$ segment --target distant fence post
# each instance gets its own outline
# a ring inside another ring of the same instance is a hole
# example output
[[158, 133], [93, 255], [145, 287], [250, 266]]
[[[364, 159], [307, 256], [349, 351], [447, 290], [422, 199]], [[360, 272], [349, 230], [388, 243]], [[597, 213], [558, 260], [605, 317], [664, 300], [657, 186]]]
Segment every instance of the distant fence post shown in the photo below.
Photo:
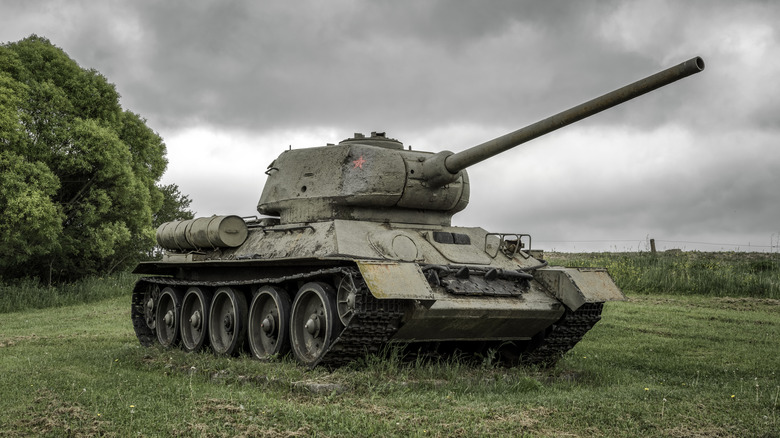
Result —
[[650, 241], [651, 252], [654, 256], [656, 253], [656, 251], [655, 240], [651, 238]]

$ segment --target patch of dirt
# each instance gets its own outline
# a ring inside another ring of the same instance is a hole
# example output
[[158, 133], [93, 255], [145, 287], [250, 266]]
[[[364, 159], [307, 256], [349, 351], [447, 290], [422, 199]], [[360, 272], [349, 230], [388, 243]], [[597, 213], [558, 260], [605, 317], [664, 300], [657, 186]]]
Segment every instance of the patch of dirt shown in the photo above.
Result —
[[292, 387], [303, 389], [315, 394], [341, 394], [346, 392], [350, 389], [346, 385], [338, 383], [329, 383], [307, 382], [295, 382]]
[[[540, 406], [540, 407], [507, 412], [496, 414], [483, 420], [485, 424], [496, 424], [495, 430], [500, 424], [510, 423], [519, 427], [529, 429], [535, 427], [540, 421], [540, 419], [548, 417], [554, 414], [555, 410]], [[488, 427], [488, 430], [494, 429], [494, 427]]]
[[53, 339], [61, 339], [92, 338], [96, 339], [101, 336], [94, 334], [75, 334], [65, 335], [63, 334], [47, 336], [41, 336], [34, 334], [29, 335], [17, 336], [1, 339], [0, 340], [0, 348], [13, 346], [18, 343], [30, 341], [45, 341]]
[[36, 334], [32, 334], [30, 335], [22, 336], [18, 336], [2, 339], [0, 341], [0, 348], [9, 347], [16, 345], [16, 343], [21, 342], [38, 339], [41, 339]]
[[780, 306], [780, 300], [767, 298], [751, 298], [747, 297], [735, 298], [723, 297], [725, 298], [713, 298], [714, 302], [722, 305], [719, 307], [740, 311], [750, 311], [761, 310], [762, 306], [768, 310], [775, 310], [776, 307]]
[[243, 405], [220, 399], [205, 399], [196, 410], [195, 420], [187, 424], [184, 429], [175, 431], [175, 435], [188, 436], [242, 437], [285, 437], [308, 436], [313, 432], [305, 427], [294, 430], [280, 430], [272, 425], [273, 421], [264, 417], [265, 412], [252, 412], [245, 409]]
[[626, 302], [632, 302], [655, 305], [663, 304], [676, 305], [680, 305], [686, 301], [674, 298], [651, 296], [653, 295], [635, 295], [627, 298]]
[[711, 438], [732, 437], [738, 435], [738, 428], [727, 429], [710, 426], [695, 429], [689, 426], [677, 426], [673, 428], [665, 430], [664, 436], [679, 438]]
[[97, 436], [110, 437], [117, 436], [112, 433], [106, 432], [106, 426], [111, 423], [98, 418], [85, 410], [77, 403], [73, 403], [61, 400], [55, 393], [47, 389], [40, 389], [36, 391], [37, 397], [33, 400], [33, 404], [29, 409], [31, 414], [26, 418], [18, 421], [14, 424], [9, 425], [9, 430], [2, 433], [8, 433], [10, 437], [23, 436], [58, 436], [81, 437], [92, 437]]

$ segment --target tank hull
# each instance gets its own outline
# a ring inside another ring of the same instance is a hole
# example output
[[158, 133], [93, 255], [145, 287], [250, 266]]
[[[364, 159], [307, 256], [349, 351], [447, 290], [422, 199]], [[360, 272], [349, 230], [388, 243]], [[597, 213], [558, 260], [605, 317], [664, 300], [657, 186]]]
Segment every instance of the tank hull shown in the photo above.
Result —
[[[304, 366], [339, 366], [367, 353], [380, 351], [389, 343], [425, 345], [426, 350], [443, 343], [462, 350], [510, 348], [511, 362], [553, 363], [598, 321], [603, 302], [625, 299], [605, 270], [550, 267], [519, 247], [524, 235], [491, 234], [480, 228], [449, 227], [338, 220], [292, 226], [252, 226], [244, 243], [237, 247], [185, 252], [169, 249], [162, 261], [141, 263], [134, 272], [153, 276], [140, 279], [133, 294], [133, 323], [141, 344], [176, 345], [168, 339], [177, 327], [183, 339], [209, 337], [199, 348], [237, 341], [235, 348], [217, 348], [222, 355], [254, 350], [297, 334], [300, 346], [288, 341]], [[196, 288], [208, 300], [225, 295], [230, 305], [221, 317], [207, 318], [215, 309], [193, 308], [185, 298]], [[177, 314], [155, 308], [159, 296], [183, 296], [185, 310]], [[269, 287], [293, 306], [291, 312], [272, 305], [266, 315], [254, 308], [272, 302], [265, 298]], [[555, 330], [579, 312], [589, 316], [574, 329], [568, 328], [565, 343], [556, 338]], [[288, 326], [265, 337], [268, 320], [277, 326], [281, 320]], [[305, 347], [327, 341], [327, 346]], [[254, 355], [260, 359], [269, 359], [262, 353]], [[203, 321], [211, 321], [212, 327], [204, 327]]]

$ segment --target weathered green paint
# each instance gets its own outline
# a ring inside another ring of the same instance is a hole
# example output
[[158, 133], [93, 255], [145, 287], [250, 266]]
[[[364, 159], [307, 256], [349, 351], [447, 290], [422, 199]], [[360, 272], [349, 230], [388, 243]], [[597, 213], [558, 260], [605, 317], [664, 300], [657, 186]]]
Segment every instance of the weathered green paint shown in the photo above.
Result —
[[374, 296], [381, 299], [394, 298], [426, 300], [435, 300], [434, 294], [418, 265], [414, 263], [403, 263], [379, 261], [368, 261], [364, 260], [357, 263], [364, 280]]
[[452, 214], [463, 209], [468, 202], [468, 178], [465, 174], [447, 187], [432, 189], [426, 186], [422, 177], [422, 162], [432, 154], [425, 152], [401, 150], [374, 145], [386, 139], [396, 146], [402, 143], [385, 138], [384, 133], [375, 133], [370, 137], [348, 139], [337, 145], [284, 151], [268, 168], [268, 178], [258, 205], [258, 211], [263, 214], [280, 217], [282, 223], [296, 223], [338, 219], [349, 219], [379, 222], [396, 222], [449, 225]]
[[189, 250], [205, 248], [237, 247], [244, 243], [248, 234], [248, 229], [243, 219], [238, 216], [232, 215], [228, 216], [220, 216], [202, 217], [195, 219], [162, 223], [158, 228], [156, 234], [157, 243], [162, 247], [177, 250]]
[[557, 267], [537, 270], [536, 277], [554, 296], [565, 304], [571, 310], [576, 310], [584, 304], [589, 303], [625, 300], [625, 296], [615, 284], [605, 268], [565, 268]]

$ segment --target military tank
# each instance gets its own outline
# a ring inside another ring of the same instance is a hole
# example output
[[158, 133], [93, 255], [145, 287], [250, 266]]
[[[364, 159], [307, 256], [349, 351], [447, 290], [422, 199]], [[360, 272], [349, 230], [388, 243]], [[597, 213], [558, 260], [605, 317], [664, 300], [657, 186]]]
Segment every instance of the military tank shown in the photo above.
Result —
[[132, 294], [132, 321], [137, 338], [143, 346], [159, 345], [193, 351], [209, 347], [218, 355], [236, 355], [244, 351], [263, 361], [291, 352], [304, 366], [341, 366], [393, 343], [417, 346], [424, 351], [449, 348], [469, 352], [491, 351], [508, 364], [553, 364], [599, 321], [604, 302], [626, 299], [605, 269], [553, 267], [544, 262], [542, 252], [533, 249], [531, 235], [520, 232], [490, 232], [478, 227], [452, 227], [451, 217], [468, 206], [470, 184], [466, 168], [552, 131], [703, 70], [704, 61], [699, 56], [526, 127], [457, 153], [415, 151], [383, 133], [357, 134], [337, 144], [285, 151], [266, 168], [267, 180], [257, 207], [261, 217], [215, 216], [163, 224], [157, 231], [158, 244], [166, 250], [161, 260], [140, 263], [134, 272], [146, 276], [137, 281]]

